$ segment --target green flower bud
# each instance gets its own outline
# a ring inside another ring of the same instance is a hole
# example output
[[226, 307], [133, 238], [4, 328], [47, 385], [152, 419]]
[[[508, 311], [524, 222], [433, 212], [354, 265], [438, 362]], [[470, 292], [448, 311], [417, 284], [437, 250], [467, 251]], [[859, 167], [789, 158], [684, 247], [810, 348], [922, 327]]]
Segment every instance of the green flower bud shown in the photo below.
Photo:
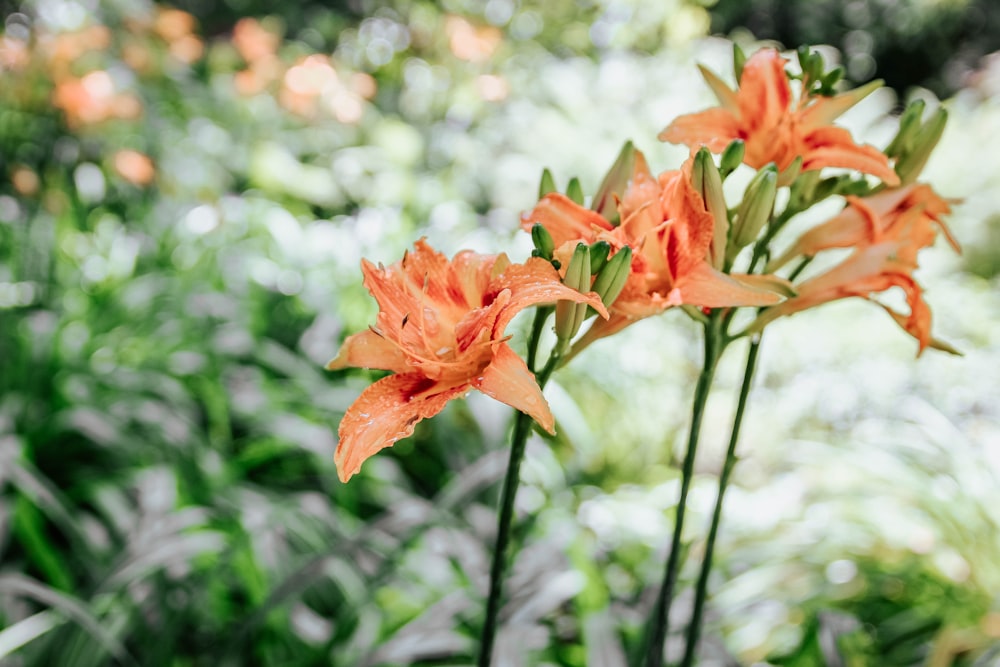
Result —
[[759, 171], [748, 186], [741, 204], [737, 213], [730, 240], [733, 258], [736, 252], [754, 241], [765, 224], [769, 221], [775, 200], [777, 188], [777, 168], [772, 164]]
[[[562, 300], [557, 302], [555, 316], [555, 332], [560, 342], [565, 343], [569, 341], [576, 335], [586, 316], [587, 304], [578, 304], [570, 301]], [[590, 290], [591, 273], [590, 268], [590, 251], [587, 245], [583, 243], [578, 243], [575, 249], [562, 282], [569, 287], [581, 292], [586, 292]]]
[[724, 179], [741, 164], [745, 153], [745, 143], [738, 139], [731, 142], [721, 154], [719, 171], [721, 179]]
[[553, 175], [547, 167], [543, 171], [539, 188], [539, 200], [547, 194], [558, 191]]
[[538, 256], [548, 260], [552, 260], [552, 254], [554, 250], [554, 242], [549, 232], [539, 223], [535, 223], [531, 229], [531, 237], [538, 255], [533, 252], [533, 256]]
[[703, 146], [695, 156], [692, 172], [693, 187], [701, 194], [708, 211], [714, 219], [712, 244], [709, 249], [709, 260], [713, 267], [722, 269], [724, 263], [729, 225], [728, 213], [724, 197], [721, 176], [715, 165], [710, 152]]
[[743, 70], [747, 57], [739, 45], [733, 43], [733, 53], [734, 73], [737, 84], [739, 84], [741, 79]]
[[566, 194], [569, 199], [582, 206], [584, 202], [584, 193], [580, 182], [577, 177], [573, 177], [568, 184]]
[[896, 135], [884, 151], [889, 158], [897, 158], [909, 151], [916, 135], [920, 129], [922, 116], [926, 105], [924, 100], [918, 99], [907, 106], [900, 118], [899, 129]]
[[801, 172], [803, 161], [802, 155], [800, 155], [793, 160], [791, 164], [779, 173], [777, 183], [778, 187], [783, 187], [792, 184], [798, 177]]
[[811, 170], [799, 175], [791, 185], [789, 201], [789, 206], [794, 206], [796, 210], [803, 210], [809, 207], [812, 203], [828, 196], [829, 192], [820, 197], [816, 196], [820, 193], [818, 187], [820, 184], [820, 170]]
[[611, 247], [609, 243], [605, 241], [599, 241], [590, 246], [590, 265], [591, 275], [596, 275], [604, 267], [608, 260], [608, 256], [610, 253]]
[[912, 148], [897, 160], [895, 169], [900, 178], [901, 185], [908, 185], [917, 179], [942, 135], [946, 124], [948, 115], [946, 110], [939, 107], [931, 117], [916, 134], [913, 140]]
[[591, 208], [613, 224], [617, 224], [619, 220], [616, 197], [623, 195], [632, 177], [635, 164], [637, 151], [631, 141], [624, 144], [615, 161], [603, 179], [594, 197]]
[[632, 249], [628, 246], [624, 246], [608, 261], [598, 274], [592, 288], [601, 298], [605, 306], [610, 308], [623, 289], [631, 272]]

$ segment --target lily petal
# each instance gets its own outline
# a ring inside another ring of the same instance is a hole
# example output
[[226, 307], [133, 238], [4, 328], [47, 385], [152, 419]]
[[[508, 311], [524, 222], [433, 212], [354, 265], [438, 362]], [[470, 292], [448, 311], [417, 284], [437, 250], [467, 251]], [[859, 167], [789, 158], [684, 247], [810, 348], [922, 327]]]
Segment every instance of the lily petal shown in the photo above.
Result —
[[676, 144], [683, 144], [693, 147], [704, 145], [712, 152], [718, 153], [724, 150], [734, 139], [741, 138], [739, 122], [734, 114], [723, 108], [713, 108], [700, 112], [679, 116], [658, 135], [659, 140]]
[[739, 100], [740, 118], [746, 130], [750, 134], [779, 125], [791, 102], [791, 90], [784, 67], [786, 60], [774, 49], [762, 49], [753, 54], [745, 63], [740, 81]]
[[888, 164], [888, 158], [873, 146], [855, 144], [848, 130], [840, 127], [825, 126], [810, 130], [803, 139], [805, 145], [803, 171], [818, 170], [825, 167], [834, 167], [851, 169], [875, 176], [889, 186], [899, 185], [900, 181], [899, 177]]
[[480, 376], [471, 380], [471, 385], [485, 394], [516, 409], [529, 415], [550, 434], [554, 432], [554, 418], [533, 373], [528, 369], [524, 361], [504, 341], [495, 345], [493, 359]]
[[522, 215], [522, 227], [528, 232], [534, 224], [541, 224], [551, 235], [556, 249], [568, 242], [582, 241], [588, 244], [594, 242], [598, 230], [610, 231], [614, 227], [601, 215], [574, 202], [566, 196], [558, 193], [549, 193], [543, 197], [533, 210]]
[[779, 303], [784, 299], [781, 295], [771, 291], [751, 286], [713, 268], [707, 262], [703, 262], [678, 279], [676, 289], [680, 292], [680, 303], [704, 307], [755, 306], [767, 306]]
[[723, 108], [732, 113], [738, 113], [739, 107], [737, 93], [732, 89], [717, 75], [709, 69], [699, 64], [698, 68], [707, 85], [709, 86]]
[[345, 482], [358, 472], [364, 461], [379, 451], [412, 434], [417, 423], [440, 412], [451, 399], [459, 397], [469, 390], [470, 384], [437, 388], [435, 383], [418, 373], [403, 373], [386, 377], [368, 387], [349, 408], [342, 419], [338, 430], [339, 440], [334, 459], [340, 480]]
[[608, 318], [608, 312], [598, 294], [591, 292], [584, 294], [568, 287], [561, 282], [559, 275], [549, 262], [541, 258], [530, 258], [527, 262], [510, 266], [494, 283], [493, 288], [500, 292], [510, 290], [510, 301], [494, 323], [494, 339], [500, 338], [511, 320], [524, 308], [545, 303], [554, 303], [560, 300], [565, 300], [577, 303], [586, 303], [591, 306], [604, 318]]
[[370, 329], [348, 336], [345, 340], [337, 356], [327, 364], [326, 369], [331, 370], [337, 370], [349, 367], [388, 370], [399, 373], [409, 370], [406, 356], [396, 344], [387, 339], [382, 334]]

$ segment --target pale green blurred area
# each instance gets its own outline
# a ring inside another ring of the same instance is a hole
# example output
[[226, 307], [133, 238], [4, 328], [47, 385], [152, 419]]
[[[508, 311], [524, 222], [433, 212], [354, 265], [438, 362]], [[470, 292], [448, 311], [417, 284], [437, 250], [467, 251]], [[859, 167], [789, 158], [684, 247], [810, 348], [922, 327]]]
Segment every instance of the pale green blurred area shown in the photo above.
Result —
[[[78, 71], [107, 70], [117, 88], [141, 96], [145, 116], [67, 131], [53, 116], [48, 97], [11, 85], [1, 93], [6, 176], [23, 164], [37, 172], [40, 195], [5, 185], [0, 198], [0, 341], [0, 628], [0, 658], [23, 648], [12, 664], [114, 664], [439, 664], [471, 661], [493, 536], [496, 480], [502, 475], [509, 410], [477, 394], [424, 425], [414, 438], [374, 457], [348, 486], [335, 481], [336, 421], [373, 375], [321, 371], [345, 335], [369, 326], [377, 309], [360, 284], [360, 259], [391, 264], [421, 235], [448, 256], [464, 248], [526, 258], [531, 242], [517, 221], [534, 202], [544, 166], [564, 185], [576, 175], [590, 194], [624, 141], [632, 139], [657, 171], [679, 167], [688, 150], [655, 141], [670, 119], [714, 104], [694, 65], [702, 62], [731, 82], [731, 45], [706, 35], [710, 14], [697, 4], [672, 2], [491, 3], [408, 3], [344, 25], [331, 56], [338, 83], [321, 89], [314, 116], [298, 117], [282, 105], [280, 74], [263, 93], [241, 97], [232, 80], [245, 65], [222, 29], [195, 66], [171, 59], [162, 40], [147, 37], [161, 68], [138, 75], [114, 52], [91, 54]], [[961, 358], [930, 351], [915, 360], [916, 344], [875, 305], [854, 299], [800, 314], [769, 326], [724, 518], [701, 664], [724, 664], [727, 653], [748, 664], [795, 650], [817, 610], [839, 609], [872, 625], [908, 607], [934, 643], [931, 665], [967, 664], [998, 638], [1000, 580], [1000, 295], [1000, 62], [995, 58], [947, 105], [951, 122], [923, 178], [956, 204], [949, 225], [966, 250], [959, 258], [943, 243], [924, 253], [919, 278], [934, 313], [934, 333], [963, 351]], [[527, 545], [515, 565], [499, 649], [509, 664], [619, 665], [655, 594], [677, 495], [677, 468], [700, 361], [698, 330], [681, 312], [670, 312], [594, 345], [556, 377], [546, 392], [560, 425], [556, 441], [531, 441], [519, 498]], [[742, 371], [742, 347], [733, 348], [710, 399], [689, 518], [689, 580], [695, 576]], [[36, 1], [28, 35], [154, 16], [154, 4]], [[843, 119], [856, 137], [884, 147], [895, 131], [895, 94], [883, 89]], [[129, 147], [154, 157], [157, 179], [148, 190], [122, 181], [110, 156]], [[285, 68], [321, 46], [333, 12], [282, 43]], [[777, 244], [840, 209], [835, 200], [793, 223]], [[353, 89], [358, 73], [372, 76], [378, 91], [370, 100]], [[21, 19], [7, 19], [6, 37], [17, 36]], [[690, 599], [678, 601], [678, 631]]]

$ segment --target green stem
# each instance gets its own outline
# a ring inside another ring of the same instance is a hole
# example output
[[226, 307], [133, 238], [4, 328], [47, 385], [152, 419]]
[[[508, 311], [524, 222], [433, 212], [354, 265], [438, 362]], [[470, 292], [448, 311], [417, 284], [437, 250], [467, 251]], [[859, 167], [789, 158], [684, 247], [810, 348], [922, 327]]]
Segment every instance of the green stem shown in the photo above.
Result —
[[[508, 551], [511, 539], [515, 499], [519, 483], [519, 469], [525, 453], [527, 438], [531, 431], [532, 418], [525, 413], [518, 411], [512, 435], [509, 461], [501, 495], [497, 537], [494, 549], [490, 575], [490, 585], [478, 659], [478, 667], [490, 667], [502, 595], [502, 586], [509, 559]], [[529, 369], [533, 366], [544, 322], [550, 312], [551, 308], [538, 308], [533, 326], [528, 349]], [[539, 387], [543, 389], [562, 356], [557, 348], [549, 358], [545, 366], [536, 376]]]
[[650, 667], [662, 667], [665, 640], [669, 631], [669, 614], [679, 570], [682, 532], [686, 511], [687, 498], [693, 476], [695, 456], [699, 439], [701, 424], [718, 360], [725, 346], [725, 341], [720, 326], [722, 320], [718, 310], [713, 312], [705, 329], [704, 363], [696, 385], [692, 410], [692, 420], [685, 457], [682, 466], [681, 485], [670, 549], [661, 585], [647, 632], [645, 666]]
[[704, 605], [707, 594], [707, 585], [713, 563], [713, 557], [716, 540], [721, 519], [724, 496], [734, 467], [738, 459], [735, 452], [760, 347], [760, 336], [750, 343], [745, 370], [724, 465], [720, 474], [717, 494], [700, 573], [696, 586], [695, 599], [690, 623], [687, 630], [685, 650], [680, 667], [691, 667], [694, 663], [695, 651], [700, 635]]

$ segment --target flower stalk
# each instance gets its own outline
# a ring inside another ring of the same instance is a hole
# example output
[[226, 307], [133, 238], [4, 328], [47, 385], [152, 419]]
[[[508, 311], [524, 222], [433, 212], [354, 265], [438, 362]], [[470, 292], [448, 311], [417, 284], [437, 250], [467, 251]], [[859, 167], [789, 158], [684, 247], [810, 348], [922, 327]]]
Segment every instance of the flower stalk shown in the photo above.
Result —
[[[497, 533], [490, 573], [490, 583], [483, 627], [481, 633], [480, 650], [477, 667], [490, 667], [502, 598], [502, 586], [510, 560], [508, 552], [510, 548], [515, 501], [520, 479], [520, 467], [523, 460], [533, 421], [531, 416], [523, 412], [517, 411], [511, 438], [511, 445], [507, 468], [501, 494]], [[533, 371], [539, 343], [545, 322], [553, 311], [553, 307], [540, 307], [536, 311], [528, 344], [528, 368]], [[545, 365], [536, 375], [538, 385], [542, 390], [561, 359], [558, 343]]]
[[697, 583], [691, 620], [686, 633], [685, 651], [680, 666], [691, 667], [694, 663], [695, 653], [700, 634], [709, 578], [713, 564], [714, 551], [722, 514], [725, 493], [733, 470], [738, 460], [736, 449], [754, 372], [756, 367], [761, 340], [761, 336], [757, 336], [750, 342], [745, 369], [725, 460], [719, 478], [718, 489], [702, 563]]
[[694, 465], [703, 417], [718, 361], [728, 341], [722, 329], [723, 319], [721, 312], [714, 310], [705, 326], [703, 366], [696, 385], [692, 408], [692, 419], [685, 456], [682, 466], [681, 485], [670, 549], [659, 591], [647, 631], [645, 666], [650, 667], [662, 667], [664, 659], [664, 644], [669, 631], [669, 615], [680, 567], [681, 540], [686, 512], [687, 500], [694, 471]]

